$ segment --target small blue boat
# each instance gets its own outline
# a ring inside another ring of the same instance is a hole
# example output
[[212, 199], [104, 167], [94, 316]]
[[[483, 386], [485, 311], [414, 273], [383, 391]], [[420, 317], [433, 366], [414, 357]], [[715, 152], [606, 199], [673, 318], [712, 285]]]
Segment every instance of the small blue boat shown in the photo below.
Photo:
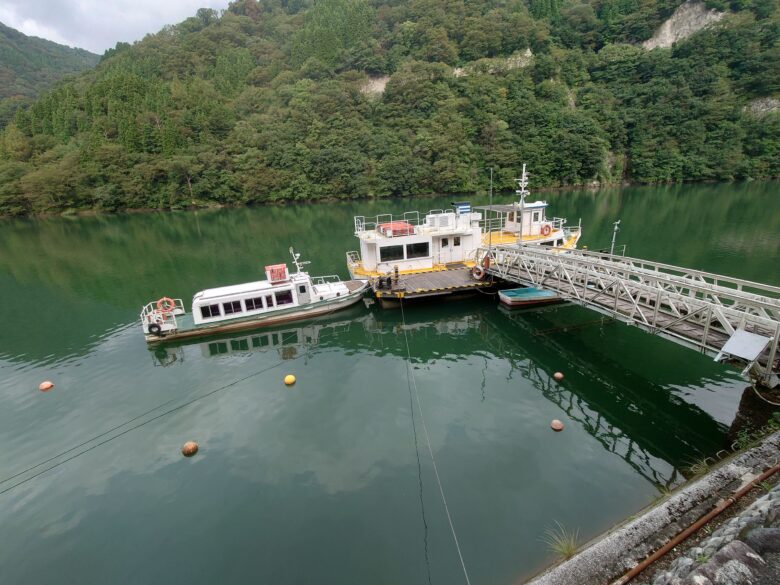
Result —
[[557, 302], [561, 300], [559, 296], [554, 292], [530, 287], [510, 289], [499, 291], [499, 298], [502, 303], [508, 306], [515, 307], [530, 306]]

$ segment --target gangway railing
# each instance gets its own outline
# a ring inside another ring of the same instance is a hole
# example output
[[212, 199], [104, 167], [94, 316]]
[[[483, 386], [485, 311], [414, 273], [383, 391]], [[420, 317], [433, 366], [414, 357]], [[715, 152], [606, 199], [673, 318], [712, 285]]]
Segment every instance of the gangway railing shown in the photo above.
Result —
[[778, 342], [780, 338], [780, 287], [635, 258], [575, 250], [563, 253], [535, 245], [482, 247], [477, 252], [477, 260], [491, 276], [523, 285], [555, 291], [563, 298], [716, 358], [745, 366], [742, 374], [772, 387], [779, 383]]

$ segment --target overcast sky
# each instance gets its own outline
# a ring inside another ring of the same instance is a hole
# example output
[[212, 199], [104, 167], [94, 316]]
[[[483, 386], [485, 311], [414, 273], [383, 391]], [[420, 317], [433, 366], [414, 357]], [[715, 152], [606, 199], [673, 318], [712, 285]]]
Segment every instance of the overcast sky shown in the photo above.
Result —
[[158, 32], [165, 24], [175, 24], [194, 14], [201, 7], [226, 8], [230, 0], [0, 0], [0, 22], [31, 36], [36, 36], [69, 46], [83, 48], [99, 54], [112, 47], [118, 42], [132, 42], [140, 39], [148, 33]]

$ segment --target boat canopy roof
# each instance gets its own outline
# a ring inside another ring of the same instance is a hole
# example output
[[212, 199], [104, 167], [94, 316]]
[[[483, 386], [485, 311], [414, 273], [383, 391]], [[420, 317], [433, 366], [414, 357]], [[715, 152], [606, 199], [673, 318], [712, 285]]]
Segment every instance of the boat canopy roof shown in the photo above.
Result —
[[[520, 210], [520, 203], [512, 203], [512, 204], [485, 206], [475, 206], [474, 210], [490, 210], [502, 213], [508, 213]], [[524, 210], [545, 208], [549, 205], [544, 201], [536, 201], [534, 202], [526, 202], [523, 206]]]
[[291, 284], [295, 279], [291, 277], [288, 281], [281, 283], [276, 283], [272, 284], [265, 280], [240, 284], [208, 289], [199, 292], [195, 294], [194, 299], [200, 301], [219, 298], [227, 296], [231, 296], [249, 294], [255, 292], [262, 293], [281, 288], [285, 285]]

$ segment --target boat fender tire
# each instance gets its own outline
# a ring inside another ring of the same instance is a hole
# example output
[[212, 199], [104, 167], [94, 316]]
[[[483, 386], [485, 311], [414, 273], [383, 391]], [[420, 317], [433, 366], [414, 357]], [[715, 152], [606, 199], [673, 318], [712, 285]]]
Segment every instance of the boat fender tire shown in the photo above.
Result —
[[471, 272], [472, 276], [475, 280], [481, 280], [485, 277], [485, 272], [483, 268], [478, 265], [477, 265], [473, 267]]
[[550, 225], [544, 225], [541, 229], [541, 234], [544, 236], [549, 236], [551, 232], [551, 228]]
[[151, 334], [158, 336], [161, 334], [162, 329], [160, 325], [156, 323], [153, 323], [148, 326], [148, 332]]

